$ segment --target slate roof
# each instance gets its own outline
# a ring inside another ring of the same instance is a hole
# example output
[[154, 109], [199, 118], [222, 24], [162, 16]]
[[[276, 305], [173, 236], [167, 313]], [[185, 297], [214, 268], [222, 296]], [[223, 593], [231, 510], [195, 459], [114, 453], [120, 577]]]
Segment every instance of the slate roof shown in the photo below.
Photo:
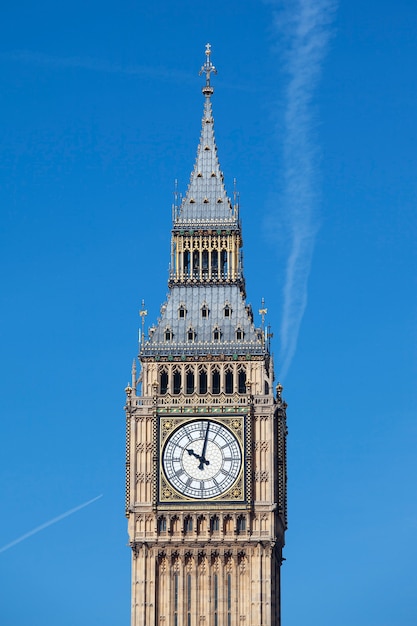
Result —
[[[166, 355], [224, 354], [228, 355], [265, 354], [265, 349], [260, 330], [254, 327], [251, 308], [247, 306], [238, 285], [200, 285], [198, 286], [175, 286], [170, 289], [167, 302], [161, 307], [161, 316], [156, 327], [150, 329], [150, 338], [142, 345], [141, 356]], [[172, 339], [166, 340], [165, 333], [168, 329], [172, 334]], [[213, 339], [215, 329], [220, 331], [218, 340]], [[230, 315], [225, 317], [225, 306], [228, 306]], [[207, 317], [203, 317], [202, 308], [207, 308]], [[187, 338], [190, 330], [194, 333], [193, 339]], [[180, 317], [180, 308], [184, 308], [184, 317]], [[240, 328], [241, 338], [237, 340], [237, 332]]]

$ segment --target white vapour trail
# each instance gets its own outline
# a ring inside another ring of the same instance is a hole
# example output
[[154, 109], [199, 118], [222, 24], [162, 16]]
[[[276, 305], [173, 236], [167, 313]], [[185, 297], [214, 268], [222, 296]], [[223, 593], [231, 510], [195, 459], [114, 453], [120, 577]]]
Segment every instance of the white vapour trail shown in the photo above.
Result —
[[307, 287], [318, 224], [317, 207], [319, 195], [317, 177], [317, 148], [312, 137], [314, 121], [312, 102], [314, 90], [317, 85], [331, 32], [331, 26], [338, 0], [283, 0], [274, 4], [278, 11], [275, 15], [274, 25], [286, 39], [285, 68], [288, 78], [285, 101], [284, 142], [284, 213], [289, 226], [290, 250], [286, 266], [283, 293], [283, 310], [280, 334], [280, 377], [284, 379], [296, 350], [300, 326], [307, 302]]
[[102, 494], [94, 498], [50, 520], [37, 527], [13, 541], [0, 548], [0, 553], [4, 552], [10, 548], [18, 544], [37, 533], [62, 520], [67, 517], [88, 506], [96, 501], [102, 497]]

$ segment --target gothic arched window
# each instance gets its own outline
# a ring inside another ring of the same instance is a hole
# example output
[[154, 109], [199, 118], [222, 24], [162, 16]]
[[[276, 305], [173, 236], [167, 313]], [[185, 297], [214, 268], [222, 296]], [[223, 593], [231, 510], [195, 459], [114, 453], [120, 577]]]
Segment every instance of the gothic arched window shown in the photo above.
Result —
[[181, 390], [181, 374], [180, 370], [176, 369], [175, 369], [173, 373], [173, 394], [177, 394], [176, 395], [180, 394]]
[[164, 368], [160, 373], [160, 392], [162, 395], [167, 393], [168, 389], [168, 374], [167, 372]]
[[207, 372], [205, 368], [201, 368], [199, 372], [199, 394], [206, 394], [207, 392]]
[[246, 372], [244, 368], [240, 368], [238, 372], [238, 394], [242, 394], [246, 393]]
[[220, 373], [218, 369], [219, 368], [214, 368], [212, 372], [212, 393], [218, 395], [216, 394], [220, 394]]
[[194, 377], [194, 373], [192, 369], [189, 369], [186, 373], [186, 394], [190, 394], [194, 393], [195, 382]]
[[232, 394], [233, 392], [233, 371], [231, 368], [227, 368], [225, 372], [225, 393], [228, 394]]

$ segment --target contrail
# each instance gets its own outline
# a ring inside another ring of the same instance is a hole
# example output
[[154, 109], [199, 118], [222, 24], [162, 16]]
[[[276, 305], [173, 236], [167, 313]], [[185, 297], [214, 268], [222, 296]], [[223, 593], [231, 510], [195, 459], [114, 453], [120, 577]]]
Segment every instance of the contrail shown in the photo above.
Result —
[[0, 553], [4, 552], [10, 548], [18, 544], [37, 533], [67, 517], [88, 506], [102, 497], [102, 494], [94, 498], [50, 520], [37, 527], [13, 541], [0, 548]]
[[[318, 224], [317, 206], [319, 201], [317, 155], [318, 151], [313, 138], [314, 120], [312, 100], [314, 92], [319, 80], [328, 42], [332, 32], [332, 22], [337, 6], [337, 0], [283, 0], [272, 3], [277, 10], [274, 16], [274, 27], [285, 40], [284, 69], [288, 77], [285, 100], [284, 137], [284, 200], [282, 209], [289, 232], [290, 248], [286, 266], [283, 293], [283, 309], [280, 333], [280, 378], [284, 379], [296, 350], [300, 326], [307, 302], [307, 287]], [[278, 227], [275, 217], [274, 231]]]

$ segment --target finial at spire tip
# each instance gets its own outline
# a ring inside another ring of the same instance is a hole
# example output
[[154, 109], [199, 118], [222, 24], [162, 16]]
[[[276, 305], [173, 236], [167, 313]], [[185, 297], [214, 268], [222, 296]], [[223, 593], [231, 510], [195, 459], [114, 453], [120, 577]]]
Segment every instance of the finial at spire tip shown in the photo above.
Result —
[[210, 83], [210, 74], [212, 73], [217, 74], [217, 70], [211, 61], [211, 44], [207, 42], [205, 52], [206, 56], [206, 60], [200, 70], [199, 75], [206, 74], [206, 83], [202, 90], [203, 94], [207, 97], [209, 97], [213, 94], [214, 90]]

